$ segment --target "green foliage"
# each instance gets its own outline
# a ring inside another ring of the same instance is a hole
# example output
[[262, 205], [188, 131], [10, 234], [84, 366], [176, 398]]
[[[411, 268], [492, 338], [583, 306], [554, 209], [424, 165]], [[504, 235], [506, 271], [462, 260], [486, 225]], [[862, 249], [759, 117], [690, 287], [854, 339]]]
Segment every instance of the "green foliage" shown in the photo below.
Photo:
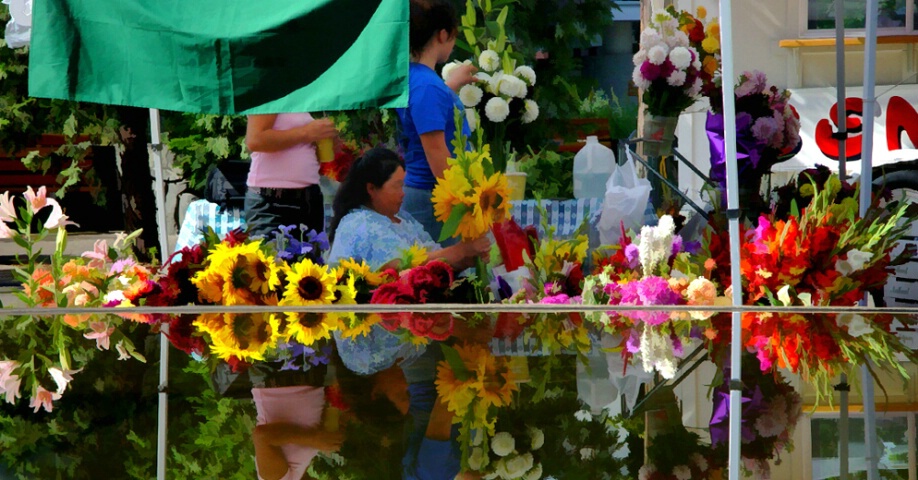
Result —
[[544, 198], [548, 199], [557, 198], [573, 198], [573, 178], [572, 167], [574, 154], [569, 152], [558, 152], [547, 148], [536, 152], [529, 148], [528, 154], [521, 157], [518, 164], [519, 171], [527, 173], [526, 190], [526, 198], [534, 198], [537, 194]]
[[[516, 3], [508, 20], [508, 30], [512, 41], [526, 58], [534, 58], [537, 50], [548, 54], [548, 59], [534, 64], [539, 79], [563, 78], [584, 92], [596, 84], [594, 79], [582, 76], [582, 62], [574, 53], [575, 48], [588, 48], [595, 37], [602, 34], [605, 28], [613, 23], [613, 10], [618, 8], [613, 0], [590, 0], [561, 2], [554, 0], [535, 0]], [[544, 80], [539, 85], [536, 98], [541, 110], [540, 119], [573, 118], [578, 106], [571, 103], [563, 85]]]
[[[28, 47], [9, 49], [4, 40], [0, 39], [0, 131], [0, 151], [14, 153], [37, 144], [42, 133], [63, 133], [65, 142], [48, 156], [41, 156], [36, 149], [30, 152], [25, 163], [32, 170], [45, 172], [54, 166], [59, 173], [58, 180], [62, 185], [55, 196], [63, 197], [68, 189], [84, 181], [97, 200], [104, 203], [103, 187], [90, 169], [85, 168], [79, 164], [87, 156], [91, 145], [110, 145], [120, 142], [119, 125], [112, 107], [75, 102], [28, 97]], [[8, 6], [0, 3], [0, 23], [5, 25], [9, 18]]]
[[249, 154], [245, 146], [246, 117], [203, 114], [191, 114], [171, 113], [163, 117], [164, 133], [164, 142], [175, 155], [174, 167], [181, 171], [190, 191], [201, 193], [206, 185], [206, 178], [209, 170], [224, 160], [232, 158], [248, 158]]

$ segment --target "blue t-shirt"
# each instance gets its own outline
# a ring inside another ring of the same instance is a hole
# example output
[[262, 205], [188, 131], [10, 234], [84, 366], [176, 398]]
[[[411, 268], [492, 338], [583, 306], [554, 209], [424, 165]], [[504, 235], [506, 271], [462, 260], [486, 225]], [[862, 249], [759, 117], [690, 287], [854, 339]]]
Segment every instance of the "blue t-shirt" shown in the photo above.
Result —
[[464, 113], [464, 108], [457, 94], [451, 90], [436, 72], [425, 65], [411, 62], [409, 72], [409, 100], [407, 108], [396, 109], [401, 125], [401, 134], [400, 143], [405, 155], [406, 170], [405, 185], [409, 187], [430, 190], [434, 187], [436, 181], [431, 171], [421, 143], [420, 135], [431, 132], [444, 131], [447, 146], [452, 155], [453, 149], [452, 142], [455, 136], [455, 126], [454, 109], [458, 108], [462, 116], [463, 133], [468, 138], [471, 132]]

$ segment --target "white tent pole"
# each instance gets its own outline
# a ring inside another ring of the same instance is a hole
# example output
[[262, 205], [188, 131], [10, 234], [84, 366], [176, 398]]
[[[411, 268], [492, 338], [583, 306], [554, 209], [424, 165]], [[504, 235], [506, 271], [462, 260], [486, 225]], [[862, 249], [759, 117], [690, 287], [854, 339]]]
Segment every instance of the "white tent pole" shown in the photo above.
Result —
[[[735, 114], [733, 48], [732, 35], [732, 13], [731, 0], [720, 0], [722, 73], [722, 83], [726, 173], [727, 181], [727, 214], [729, 222], [732, 298], [733, 306], [742, 305], [742, 281], [740, 267], [739, 197], [738, 192], [738, 171], [736, 153], [736, 121]], [[730, 480], [740, 480], [741, 464], [740, 451], [741, 447], [742, 381], [741, 351], [742, 347], [741, 316], [740, 312], [732, 312], [731, 358], [730, 362], [731, 376], [729, 381], [730, 399], [728, 472]]]
[[[867, 0], [866, 7], [864, 79], [863, 86], [863, 132], [860, 180], [860, 215], [864, 216], [871, 203], [872, 189], [872, 161], [874, 126], [874, 115], [876, 103], [875, 92], [876, 48], [878, 0]], [[865, 439], [868, 473], [868, 480], [879, 480], [875, 406], [873, 379], [866, 365], [861, 368], [863, 405], [865, 420]], [[866, 298], [861, 301], [861, 305], [866, 305]]]
[[[158, 229], [162, 262], [165, 263], [169, 255], [168, 238], [166, 230], [165, 199], [165, 191], [163, 178], [161, 132], [159, 109], [150, 109], [151, 138], [153, 163], [154, 189], [156, 204]], [[158, 390], [157, 460], [156, 465], [157, 480], [166, 480], [166, 461], [168, 406], [168, 395], [167, 391], [168, 381], [169, 343], [166, 336], [168, 326], [164, 325], [160, 335], [160, 366], [159, 370], [160, 380]]]
[[[838, 161], [839, 169], [839, 178], [843, 180], [847, 179], [846, 164], [847, 118], [846, 99], [845, 50], [844, 2], [836, 0], [835, 5], [836, 62], [837, 108], [838, 129], [837, 134], [839, 153]], [[843, 373], [836, 388], [840, 395], [839, 444], [839, 480], [848, 480], [849, 464], [849, 453], [848, 448], [849, 432], [848, 425], [849, 415], [848, 408], [850, 387], [847, 382], [847, 375]]]

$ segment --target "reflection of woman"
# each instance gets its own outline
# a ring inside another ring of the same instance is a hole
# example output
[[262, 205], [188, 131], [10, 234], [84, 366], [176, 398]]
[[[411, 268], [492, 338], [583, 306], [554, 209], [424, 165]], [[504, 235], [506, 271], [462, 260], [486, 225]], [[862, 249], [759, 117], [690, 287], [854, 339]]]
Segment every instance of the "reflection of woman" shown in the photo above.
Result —
[[339, 188], [334, 201], [334, 216], [329, 228], [332, 245], [328, 260], [329, 265], [343, 259], [352, 258], [367, 262], [371, 268], [378, 269], [399, 256], [401, 251], [409, 248], [416, 244], [429, 249], [428, 259], [441, 259], [458, 271], [472, 266], [476, 257], [486, 258], [491, 242], [485, 237], [444, 248], [440, 248], [411, 215], [400, 211], [405, 194], [403, 190], [405, 175], [404, 164], [393, 151], [382, 148], [376, 148], [368, 151], [352, 165], [347, 178]]
[[322, 427], [321, 422], [325, 404], [325, 395], [321, 378], [313, 378], [314, 381], [297, 383], [313, 383], [319, 386], [304, 385], [280, 386], [274, 377], [266, 382], [268, 388], [252, 388], [252, 394], [257, 408], [257, 424], [253, 432], [256, 466], [260, 480], [300, 480], [313, 458], [320, 451], [333, 451], [339, 448], [344, 438], [342, 432], [327, 432]]
[[296, 225], [305, 224], [310, 229], [324, 231], [324, 210], [323, 199], [319, 186], [319, 166], [316, 154], [315, 141], [334, 137], [337, 132], [331, 119], [314, 120], [309, 113], [286, 114], [251, 115], [247, 118], [246, 145], [252, 153], [252, 161], [247, 181], [247, 190], [245, 200], [246, 224], [251, 234], [264, 236], [282, 225]]

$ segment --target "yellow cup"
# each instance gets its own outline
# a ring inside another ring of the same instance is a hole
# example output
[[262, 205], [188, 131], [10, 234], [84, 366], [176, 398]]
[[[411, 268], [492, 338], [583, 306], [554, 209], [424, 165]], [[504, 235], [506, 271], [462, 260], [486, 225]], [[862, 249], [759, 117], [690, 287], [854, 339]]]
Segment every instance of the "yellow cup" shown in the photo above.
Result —
[[330, 162], [334, 160], [334, 144], [333, 139], [329, 138], [319, 139], [316, 143], [317, 149], [317, 157], [320, 163], [325, 163]]
[[527, 174], [523, 172], [510, 172], [505, 174], [507, 178], [510, 193], [509, 198], [510, 201], [520, 201], [524, 199]]

